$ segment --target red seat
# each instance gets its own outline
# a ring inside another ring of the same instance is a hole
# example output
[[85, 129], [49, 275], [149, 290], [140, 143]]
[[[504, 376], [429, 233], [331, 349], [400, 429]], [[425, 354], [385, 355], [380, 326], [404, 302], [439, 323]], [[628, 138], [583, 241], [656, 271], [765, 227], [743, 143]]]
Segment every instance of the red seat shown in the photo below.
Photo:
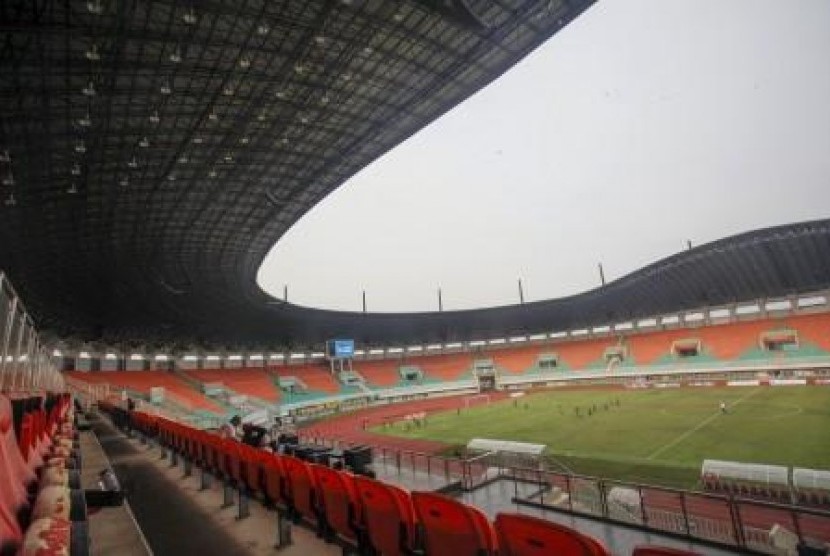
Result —
[[285, 472], [282, 465], [283, 457], [275, 454], [264, 453], [263, 460], [263, 492], [268, 502], [275, 506], [289, 506], [290, 498], [287, 492], [287, 486], [285, 478]]
[[495, 554], [498, 545], [495, 533], [485, 515], [475, 508], [456, 500], [440, 494], [424, 492], [412, 492], [412, 498], [417, 518], [423, 527], [424, 537], [424, 547], [427, 555], [453, 555], [457, 556], [477, 554]]
[[501, 556], [541, 556], [549, 554], [554, 554], [562, 556], [608, 556], [609, 552], [597, 541], [571, 528], [546, 520], [526, 515], [501, 513], [497, 515], [495, 522], [495, 529], [498, 537]]
[[412, 550], [414, 543], [416, 520], [410, 494], [401, 488], [357, 475], [353, 481], [362, 507], [362, 523], [366, 530], [369, 541], [376, 552], [383, 556], [396, 556]]
[[700, 556], [700, 554], [692, 551], [667, 547], [648, 545], [641, 545], [634, 548], [631, 556]]
[[315, 511], [315, 501], [316, 491], [314, 478], [306, 462], [290, 456], [283, 456], [282, 463], [285, 473], [284, 477], [287, 482], [287, 490], [289, 494], [291, 507], [299, 517], [303, 518], [312, 523], [317, 523], [317, 515]]
[[338, 471], [331, 468], [319, 465], [309, 465], [315, 479], [315, 483], [319, 490], [318, 503], [326, 522], [337, 535], [347, 541], [353, 543], [357, 542], [356, 526], [361, 520], [359, 500], [354, 485], [354, 479], [352, 475], [344, 471]]

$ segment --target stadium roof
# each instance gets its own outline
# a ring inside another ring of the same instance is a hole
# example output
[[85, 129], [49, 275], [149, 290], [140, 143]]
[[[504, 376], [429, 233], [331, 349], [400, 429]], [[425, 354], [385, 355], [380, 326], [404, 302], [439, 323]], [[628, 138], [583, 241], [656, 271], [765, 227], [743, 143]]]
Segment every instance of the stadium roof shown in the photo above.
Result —
[[13, 280], [39, 327], [59, 337], [126, 345], [269, 347], [312, 345], [334, 336], [353, 337], [364, 343], [418, 342], [571, 328], [710, 304], [813, 290], [830, 286], [828, 222], [817, 222], [745, 234], [672, 257], [601, 288], [572, 298], [509, 307], [435, 314], [364, 314], [313, 310], [279, 302], [261, 291], [256, 282], [257, 269], [270, 248], [312, 206], [364, 166], [497, 77], [587, 8], [592, 0], [227, 1], [122, 2], [118, 1], [22, 2], [7, 8], [2, 20], [0, 158], [0, 267]]

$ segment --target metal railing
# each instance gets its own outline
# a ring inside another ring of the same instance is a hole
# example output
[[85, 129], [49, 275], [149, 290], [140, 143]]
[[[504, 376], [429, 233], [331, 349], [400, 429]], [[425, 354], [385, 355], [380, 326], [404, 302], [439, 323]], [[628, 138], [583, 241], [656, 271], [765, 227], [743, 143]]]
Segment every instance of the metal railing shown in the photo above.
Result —
[[0, 272], [0, 391], [15, 392], [48, 391], [56, 392], [64, 390], [64, 379], [54, 364], [35, 327], [31, 317], [6, 276]]
[[[798, 543], [830, 549], [830, 511], [821, 509], [706, 492], [690, 491], [521, 467], [497, 467], [485, 464], [481, 459], [460, 459], [372, 445], [376, 469], [390, 469], [404, 478], [427, 474], [437, 476], [446, 484], [457, 484], [463, 491], [471, 491], [493, 482], [507, 480], [513, 482], [513, 502], [546, 510], [557, 510], [672, 535], [769, 554], [795, 554]], [[344, 449], [356, 444], [346, 441], [303, 435], [301, 431], [300, 442], [322, 445], [336, 449]]]

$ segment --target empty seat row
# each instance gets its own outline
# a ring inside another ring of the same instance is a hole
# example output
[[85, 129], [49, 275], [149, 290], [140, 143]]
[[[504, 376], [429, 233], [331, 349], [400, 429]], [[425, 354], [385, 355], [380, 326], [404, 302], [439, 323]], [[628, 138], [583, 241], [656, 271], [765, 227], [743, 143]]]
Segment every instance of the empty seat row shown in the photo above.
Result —
[[609, 553], [597, 540], [570, 528], [548, 521], [524, 515], [501, 513], [493, 523], [478, 509], [452, 498], [432, 492], [411, 492], [391, 484], [284, 455], [270, 453], [212, 433], [146, 413], [133, 412], [131, 427], [154, 439], [175, 458], [184, 459], [186, 474], [190, 465], [197, 465], [206, 473], [221, 480], [227, 489], [238, 491], [241, 509], [243, 497], [254, 497], [296, 522], [302, 522], [316, 530], [326, 539], [360, 551], [381, 555], [415, 554], [436, 555], [529, 555], [556, 554], [580, 556], [603, 556]]
[[88, 553], [86, 526], [86, 507], [77, 472], [80, 462], [75, 433], [72, 400], [68, 394], [51, 394], [42, 393], [35, 395], [0, 395], [0, 554], [67, 554], [78, 555]]

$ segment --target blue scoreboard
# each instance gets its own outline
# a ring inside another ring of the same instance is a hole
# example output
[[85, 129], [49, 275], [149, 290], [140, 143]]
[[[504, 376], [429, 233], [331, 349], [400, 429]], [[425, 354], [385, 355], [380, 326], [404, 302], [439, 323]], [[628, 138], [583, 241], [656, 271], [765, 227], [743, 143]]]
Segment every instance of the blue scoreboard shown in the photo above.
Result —
[[335, 339], [327, 342], [327, 357], [334, 359], [350, 359], [354, 357], [354, 340], [348, 339]]

